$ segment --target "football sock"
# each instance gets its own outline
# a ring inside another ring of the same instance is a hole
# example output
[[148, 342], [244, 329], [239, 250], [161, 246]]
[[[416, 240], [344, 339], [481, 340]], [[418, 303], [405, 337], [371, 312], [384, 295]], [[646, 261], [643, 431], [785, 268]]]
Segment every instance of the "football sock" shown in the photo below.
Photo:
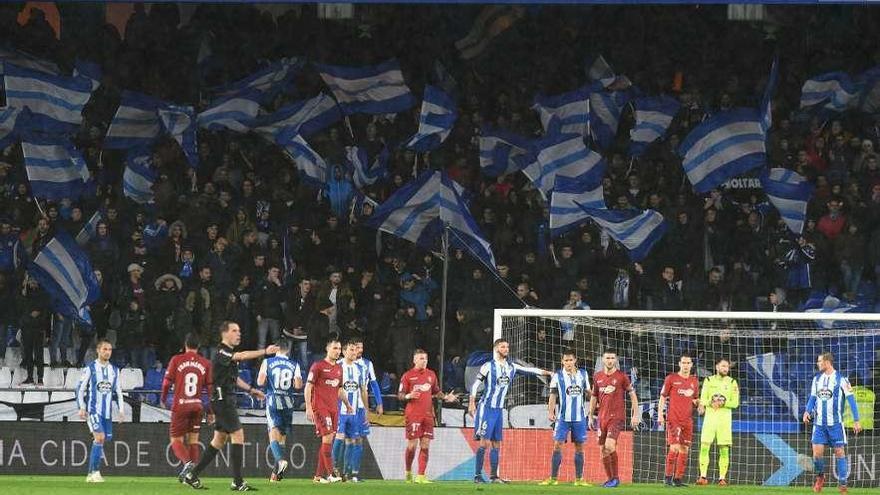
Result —
[[405, 451], [405, 472], [412, 472], [412, 464], [415, 457], [415, 448], [411, 449], [407, 447]]
[[675, 466], [678, 454], [678, 453], [671, 450], [667, 453], [666, 461], [665, 472], [664, 471], [666, 477], [673, 476], [675, 471]]
[[699, 454], [699, 462], [700, 476], [705, 478], [707, 476], [710, 460], [710, 454], [711, 444], [701, 444]]
[[813, 459], [814, 463], [814, 470], [817, 475], [824, 475], [825, 471], [826, 461], [824, 457], [816, 457]]
[[93, 442], [90, 455], [89, 466], [89, 473], [101, 470], [100, 469], [100, 464], [103, 453], [103, 444]]
[[584, 453], [582, 452], [576, 451], [574, 455], [574, 459], [575, 473], [576, 479], [580, 479], [583, 478], [584, 466]]
[[181, 441], [173, 441], [171, 444], [171, 448], [175, 456], [179, 460], [184, 464], [191, 461], [191, 458], [189, 450], [185, 444]]
[[845, 456], [841, 457], [836, 457], [835, 459], [837, 474], [839, 485], [843, 486], [847, 485], [849, 467], [847, 462], [847, 458]]
[[243, 456], [244, 444], [235, 444], [234, 442], [231, 446], [231, 464], [234, 482], [239, 486], [243, 481], [242, 474]]
[[496, 448], [490, 448], [490, 459], [491, 477], [498, 477], [498, 471], [500, 460], [500, 449]]
[[475, 476], [479, 476], [482, 474], [485, 454], [486, 448], [481, 446], [477, 450], [475, 458]]
[[726, 479], [729, 467], [730, 461], [730, 446], [719, 446], [719, 457], [718, 461], [719, 471], [719, 479]]
[[429, 455], [429, 450], [425, 448], [420, 448], [419, 455], [419, 465], [418, 470], [419, 468], [418, 475], [424, 475], [426, 471]]
[[677, 456], [676, 466], [675, 471], [675, 479], [683, 479], [687, 466], [688, 460], [688, 454], [685, 452], [679, 452]]
[[199, 458], [199, 447], [198, 443], [193, 443], [188, 446], [190, 462], [197, 463]]
[[343, 472], [344, 464], [344, 456], [346, 447], [345, 444], [345, 440], [337, 438], [333, 441], [332, 448], [331, 457], [332, 459], [331, 464], [331, 468], [334, 468], [340, 472]]
[[199, 474], [203, 470], [215, 459], [219, 451], [213, 445], [209, 444], [206, 449], [204, 454], [200, 460], [197, 466], [193, 469], [192, 474], [195, 476]]
[[559, 469], [561, 465], [562, 461], [562, 454], [561, 450], [554, 450], [551, 457], [551, 478], [557, 478], [558, 476]]
[[281, 444], [277, 441], [273, 440], [270, 444], [271, 450], [276, 462], [277, 463], [284, 458], [283, 450]]

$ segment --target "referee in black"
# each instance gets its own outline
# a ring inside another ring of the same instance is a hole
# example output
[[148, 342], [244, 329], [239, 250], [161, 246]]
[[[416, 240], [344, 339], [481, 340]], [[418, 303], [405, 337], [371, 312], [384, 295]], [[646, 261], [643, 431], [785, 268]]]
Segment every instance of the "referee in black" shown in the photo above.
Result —
[[277, 345], [270, 345], [264, 350], [235, 352], [234, 349], [241, 343], [240, 325], [230, 321], [224, 321], [220, 326], [221, 343], [212, 361], [212, 375], [214, 388], [212, 392], [212, 409], [215, 415], [215, 432], [213, 438], [197, 466], [189, 472], [181, 473], [186, 484], [195, 489], [203, 488], [198, 476], [213, 460], [229, 438], [233, 446], [230, 454], [234, 480], [230, 488], [234, 491], [254, 491], [242, 478], [244, 433], [237, 413], [235, 392], [238, 387], [256, 398], [263, 399], [265, 395], [259, 390], [252, 387], [238, 377], [238, 363], [277, 353], [279, 349]]

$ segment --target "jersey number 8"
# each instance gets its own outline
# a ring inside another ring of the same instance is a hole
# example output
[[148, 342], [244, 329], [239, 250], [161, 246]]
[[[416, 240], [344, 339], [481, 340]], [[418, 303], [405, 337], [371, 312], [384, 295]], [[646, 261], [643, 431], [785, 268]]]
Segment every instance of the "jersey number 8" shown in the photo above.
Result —
[[198, 393], [199, 376], [195, 373], [187, 373], [184, 377], [184, 393], [186, 397], [195, 397]]

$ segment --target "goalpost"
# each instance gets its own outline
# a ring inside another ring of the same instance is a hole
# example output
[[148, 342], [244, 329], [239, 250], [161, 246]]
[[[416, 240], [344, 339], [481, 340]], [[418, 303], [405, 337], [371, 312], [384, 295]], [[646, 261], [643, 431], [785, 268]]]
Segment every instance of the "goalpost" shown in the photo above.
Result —
[[[819, 353], [833, 352], [836, 369], [849, 378], [856, 394], [864, 432], [856, 437], [847, 424], [850, 487], [880, 487], [880, 437], [873, 425], [875, 397], [880, 395], [880, 314], [830, 313], [796, 313], [579, 310], [495, 309], [493, 335], [509, 340], [512, 360], [552, 370], [559, 369], [562, 350], [571, 349], [577, 354], [579, 366], [593, 374], [601, 365], [599, 360], [604, 349], [616, 349], [622, 370], [629, 375], [637, 393], [642, 421], [639, 430], [623, 433], [619, 448], [623, 480], [639, 483], [662, 483], [666, 449], [665, 434], [657, 423], [657, 403], [664, 376], [677, 371], [678, 357], [686, 351], [694, 358], [694, 370], [700, 381], [714, 373], [714, 362], [722, 356], [732, 362], [731, 376], [738, 381], [742, 401], [733, 414], [733, 442], [728, 478], [729, 483], [779, 486], [811, 484], [814, 477], [810, 441], [812, 427], [801, 423]], [[552, 432], [547, 413], [548, 383], [529, 377], [515, 380], [508, 397], [508, 427], [530, 429], [510, 435], [517, 451], [530, 453], [531, 477], [548, 476]], [[604, 482], [595, 433], [591, 431], [585, 447], [588, 479]], [[702, 417], [696, 416], [686, 478], [691, 483], [699, 476], [698, 458]], [[572, 479], [571, 446], [565, 446], [562, 479]], [[717, 480], [717, 446], [713, 446], [708, 476], [711, 481]], [[828, 481], [835, 485], [836, 474], [829, 456]]]

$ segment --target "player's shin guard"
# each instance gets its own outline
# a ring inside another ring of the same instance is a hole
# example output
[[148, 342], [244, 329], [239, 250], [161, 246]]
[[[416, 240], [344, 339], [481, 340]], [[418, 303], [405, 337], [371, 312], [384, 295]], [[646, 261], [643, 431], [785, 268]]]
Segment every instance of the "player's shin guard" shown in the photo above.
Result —
[[192, 473], [195, 477], [204, 470], [216, 457], [219, 452], [213, 445], [209, 444], [206, 449], [204, 454], [196, 467], [193, 469]]
[[333, 441], [331, 455], [332, 460], [331, 463], [331, 469], [334, 468], [339, 472], [342, 473], [344, 468], [344, 459], [346, 447], [344, 440], [338, 438]]
[[355, 472], [354, 469], [357, 445], [352, 443], [353, 444], [346, 444], [345, 451], [343, 455], [343, 462], [342, 473], [349, 474]]
[[700, 476], [704, 478], [707, 476], [710, 460], [710, 456], [711, 444], [701, 444], [699, 454], [699, 462]]
[[354, 459], [353, 463], [352, 472], [359, 475], [362, 460], [364, 447], [363, 443], [358, 443], [355, 447]]
[[665, 471], [664, 470], [665, 477], [670, 477], [674, 475], [675, 471], [676, 464], [678, 457], [678, 453], [671, 450], [669, 450], [667, 454], [666, 460]]
[[322, 442], [318, 451], [318, 456], [315, 475], [317, 477], [321, 477], [325, 476], [328, 470], [332, 468], [332, 462], [327, 463], [325, 453], [330, 453], [330, 445]]
[[100, 469], [100, 465], [103, 452], [103, 444], [99, 444], [95, 442], [93, 442], [90, 454], [89, 463], [89, 473], [101, 470]]
[[276, 463], [277, 463], [284, 458], [284, 455], [282, 445], [277, 441], [273, 440], [270, 444], [271, 450]]
[[847, 459], [844, 455], [843, 457], [836, 457], [835, 462], [837, 474], [838, 481], [840, 486], [846, 486], [847, 484], [849, 469]]
[[420, 448], [419, 455], [419, 461], [418, 474], [423, 475], [425, 474], [428, 462], [429, 454], [429, 450], [426, 448]]
[[189, 450], [183, 442], [179, 440], [171, 441], [171, 447], [172, 451], [177, 459], [183, 464], [191, 462], [191, 458]]
[[477, 449], [475, 457], [475, 476], [481, 476], [482, 474], [484, 462], [485, 453], [486, 449], [482, 446]]
[[324, 475], [328, 475], [332, 474], [333, 468], [332, 449], [331, 444], [322, 443], [321, 452], [321, 459], [323, 463]]
[[559, 471], [562, 461], [562, 451], [559, 449], [555, 449], [552, 454], [551, 459], [551, 478], [555, 479], [559, 477], [558, 476]]
[[607, 479], [609, 480], [613, 478], [612, 474], [611, 465], [611, 457], [609, 453], [601, 458], [603, 466], [604, 471]]
[[415, 448], [411, 449], [407, 446], [405, 453], [405, 472], [412, 472], [412, 464], [415, 457]]
[[719, 446], [719, 457], [718, 461], [719, 473], [719, 479], [726, 479], [729, 467], [730, 461], [730, 446]]
[[684, 477], [688, 462], [688, 456], [687, 452], [679, 452], [677, 455], [676, 464], [674, 474], [674, 478], [680, 480]]
[[826, 461], [823, 455], [822, 457], [814, 457], [813, 461], [814, 463], [814, 470], [817, 476], [824, 476], [825, 472]]
[[575, 451], [574, 457], [575, 475], [576, 479], [583, 479], [584, 465], [584, 453], [579, 451]]
[[199, 459], [199, 446], [197, 442], [192, 444], [188, 445], [188, 450], [190, 461], [191, 462], [197, 463]]
[[500, 449], [494, 447], [490, 449], [490, 459], [491, 477], [498, 477], [498, 471], [500, 460]]
[[244, 444], [232, 444], [231, 446], [231, 464], [234, 482], [239, 486], [243, 481], [242, 475], [243, 455]]
[[610, 455], [610, 465], [611, 469], [612, 479], [619, 479], [618, 455], [616, 451]]

